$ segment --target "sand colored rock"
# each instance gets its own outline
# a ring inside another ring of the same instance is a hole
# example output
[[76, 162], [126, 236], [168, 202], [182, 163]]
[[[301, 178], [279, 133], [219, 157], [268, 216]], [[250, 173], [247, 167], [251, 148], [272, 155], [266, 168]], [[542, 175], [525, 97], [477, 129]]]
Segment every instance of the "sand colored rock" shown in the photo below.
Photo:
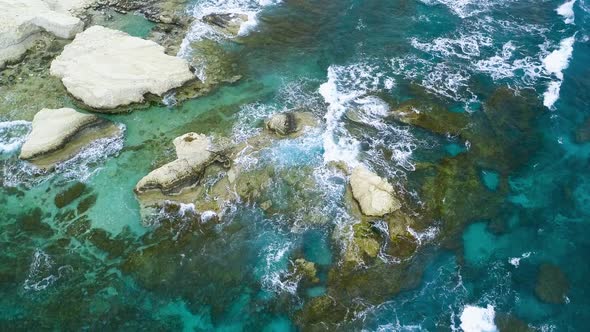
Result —
[[125, 33], [100, 26], [93, 26], [76, 36], [73, 42], [65, 47], [63, 53], [52, 62], [50, 70], [51, 74], [60, 78], [69, 93], [81, 100], [88, 106], [98, 109], [111, 109], [121, 106], [144, 101], [144, 95], [149, 93], [161, 96], [167, 91], [181, 86], [186, 82], [195, 78], [186, 60], [164, 54], [164, 48], [154, 42], [131, 36]]
[[272, 115], [266, 122], [265, 125], [268, 130], [280, 136], [296, 136], [307, 126], [314, 126], [317, 124], [317, 120], [312, 113], [306, 112], [285, 112]]
[[363, 166], [357, 166], [352, 172], [350, 180], [353, 196], [360, 206], [363, 214], [370, 216], [381, 216], [396, 211], [401, 207], [401, 203], [395, 198], [393, 186], [383, 179]]
[[39, 156], [59, 149], [65, 145], [71, 137], [86, 127], [93, 125], [103, 121], [95, 115], [81, 113], [71, 108], [63, 108], [59, 109], [43, 109], [36, 114], [33, 120], [32, 127], [32, 131], [21, 148], [20, 159], [32, 159]]
[[189, 186], [197, 182], [204, 171], [206, 166], [213, 160], [215, 156], [210, 150], [211, 141], [207, 136], [194, 133], [188, 133], [177, 138], [173, 141], [176, 151], [177, 159], [151, 172], [139, 181], [135, 189], [136, 193], [141, 193], [151, 190], [159, 190], [163, 193], [166, 194], [182, 190], [185, 186]]
[[0, 0], [0, 69], [8, 62], [16, 61], [32, 46], [35, 41], [41, 37], [42, 30], [48, 32], [60, 38], [70, 39], [83, 30], [84, 23], [81, 20], [70, 13], [80, 8], [88, 2], [87, 0]]

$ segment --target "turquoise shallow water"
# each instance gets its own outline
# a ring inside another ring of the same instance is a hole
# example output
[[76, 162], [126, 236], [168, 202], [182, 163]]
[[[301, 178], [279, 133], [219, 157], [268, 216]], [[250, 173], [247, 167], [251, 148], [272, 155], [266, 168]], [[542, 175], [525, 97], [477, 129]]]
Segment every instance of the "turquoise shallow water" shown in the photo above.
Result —
[[[589, 4], [581, 0], [573, 2], [573, 20], [556, 12], [562, 1], [343, 0], [339, 1], [282, 1], [263, 5], [255, 1], [196, 1], [187, 7], [198, 16], [205, 8], [258, 10], [257, 25], [238, 43], [221, 41], [227, 51], [238, 58], [243, 80], [200, 98], [172, 106], [152, 106], [127, 114], [106, 116], [125, 125], [124, 138], [102, 143], [98, 148], [49, 175], [40, 175], [16, 158], [17, 148], [5, 149], [0, 158], [0, 242], [3, 248], [0, 258], [0, 326], [6, 330], [164, 330], [285, 331], [323, 327], [329, 330], [433, 331], [466, 330], [469, 319], [484, 324], [484, 316], [461, 316], [467, 306], [494, 309], [496, 328], [512, 332], [523, 326], [540, 331], [583, 331], [590, 320], [587, 255], [590, 249], [586, 225], [590, 219], [590, 145], [579, 131], [588, 127], [590, 100]], [[277, 172], [267, 197], [273, 201], [272, 212], [264, 212], [258, 203], [236, 203], [220, 224], [195, 222], [191, 215], [159, 215], [160, 228], [143, 224], [133, 187], [145, 174], [172, 155], [171, 139], [190, 131], [220, 135], [239, 141], [256, 134], [266, 116], [284, 110], [304, 107], [325, 120], [320, 127], [296, 139], [276, 141], [258, 155], [253, 168], [270, 166]], [[404, 268], [407, 279], [400, 291], [387, 290], [386, 281], [396, 276], [397, 263], [381, 255], [375, 264], [384, 268], [377, 278], [351, 286], [365, 291], [345, 305], [348, 314], [323, 313], [324, 325], [300, 314], [302, 308], [331, 290], [346, 232], [356, 220], [347, 212], [346, 177], [324, 166], [329, 159], [366, 164], [393, 183], [403, 185], [436, 235], [416, 235], [422, 245]], [[404, 101], [428, 102], [434, 113], [447, 109], [468, 119], [459, 135], [453, 132], [454, 121], [442, 117], [424, 128], [407, 125], [383, 115], [378, 103], [366, 98], [377, 96], [392, 108]], [[293, 283], [288, 276], [292, 260], [302, 257], [317, 264], [318, 284]], [[11, 116], [0, 127], [1, 144], [21, 144], [28, 125]], [[427, 165], [444, 165], [446, 177], [435, 179], [433, 190], [442, 203], [434, 214], [422, 213], [438, 203], [423, 190], [434, 176]], [[120, 29], [141, 37], [152, 27], [132, 16], [117, 18]], [[81, 196], [65, 207], [57, 208], [54, 196], [81, 181]], [[550, 302], [538, 290], [545, 266], [551, 266], [546, 288], [565, 290]], [[550, 106], [549, 86], [560, 83], [559, 98]], [[311, 189], [299, 183], [311, 174], [317, 181]], [[345, 111], [363, 109], [360, 117]], [[92, 202], [86, 212], [82, 201]]]

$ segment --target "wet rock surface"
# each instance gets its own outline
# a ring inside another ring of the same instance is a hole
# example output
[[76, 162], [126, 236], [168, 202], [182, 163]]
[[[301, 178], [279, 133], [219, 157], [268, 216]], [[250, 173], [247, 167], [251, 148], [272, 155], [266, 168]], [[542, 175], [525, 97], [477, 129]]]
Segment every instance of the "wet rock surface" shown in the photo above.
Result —
[[239, 34], [242, 24], [248, 21], [248, 15], [236, 13], [213, 13], [203, 17], [201, 20], [217, 29], [221, 32], [230, 36], [236, 36]]
[[306, 127], [316, 126], [317, 121], [312, 113], [309, 112], [293, 111], [276, 114], [270, 117], [265, 123], [266, 128], [279, 136], [284, 136], [295, 137], [301, 134], [303, 129]]

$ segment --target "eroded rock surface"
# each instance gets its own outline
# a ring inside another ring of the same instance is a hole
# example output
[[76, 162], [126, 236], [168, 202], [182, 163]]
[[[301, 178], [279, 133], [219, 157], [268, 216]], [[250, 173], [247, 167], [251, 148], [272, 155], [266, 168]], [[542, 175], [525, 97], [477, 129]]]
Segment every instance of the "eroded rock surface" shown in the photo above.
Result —
[[151, 172], [139, 181], [134, 190], [138, 193], [143, 193], [149, 190], [158, 190], [165, 194], [181, 191], [184, 187], [196, 183], [203, 173], [205, 168], [214, 160], [215, 156], [211, 151], [211, 140], [207, 136], [195, 133], [188, 133], [177, 138], [173, 141], [176, 151], [177, 159]]
[[248, 15], [237, 13], [213, 13], [203, 17], [201, 20], [206, 23], [210, 25], [219, 31], [225, 34], [232, 36], [237, 36], [239, 33], [242, 25], [249, 20]]
[[304, 127], [309, 126], [313, 126], [317, 124], [317, 121], [313, 114], [308, 112], [285, 112], [272, 115], [266, 122], [265, 125], [268, 130], [280, 136], [296, 136], [301, 133]]
[[0, 69], [7, 63], [18, 60], [29, 48], [33, 46], [34, 42], [41, 37], [41, 32], [46, 31], [60, 38], [71, 39], [78, 33], [82, 31], [84, 24], [80, 19], [70, 13], [80, 8], [90, 1], [86, 0], [0, 0]]
[[63, 53], [52, 62], [50, 72], [61, 79], [68, 92], [89, 106], [98, 109], [111, 109], [121, 106], [144, 101], [144, 95], [149, 93], [161, 96], [167, 91], [181, 86], [185, 83], [195, 78], [187, 62], [181, 58], [165, 55], [163, 47], [153, 42], [130, 36], [126, 33], [99, 26], [93, 26], [76, 36], [73, 42], [65, 47]]
[[381, 216], [396, 211], [401, 207], [401, 202], [393, 195], [395, 194], [393, 186], [384, 179], [380, 177], [363, 166], [357, 166], [352, 172], [350, 180], [353, 196], [360, 206], [363, 214], [370, 216]]
[[27, 138], [21, 149], [20, 158], [26, 160], [32, 160], [39, 164], [40, 166], [57, 162], [67, 159], [95, 139], [113, 135], [119, 132], [119, 128], [110, 122], [100, 118], [95, 115], [82, 113], [70, 108], [61, 108], [59, 109], [43, 109], [36, 114], [33, 120], [31, 132]]

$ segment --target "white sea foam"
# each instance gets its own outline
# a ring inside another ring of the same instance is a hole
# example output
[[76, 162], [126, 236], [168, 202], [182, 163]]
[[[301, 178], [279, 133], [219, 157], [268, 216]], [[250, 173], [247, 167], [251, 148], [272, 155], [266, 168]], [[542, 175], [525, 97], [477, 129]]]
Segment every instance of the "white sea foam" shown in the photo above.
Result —
[[38, 249], [34, 252], [27, 277], [24, 282], [23, 287], [25, 291], [41, 291], [54, 284], [58, 280], [68, 273], [72, 272], [72, 267], [68, 265], [62, 266], [55, 268], [55, 261], [47, 254], [42, 250]]
[[470, 17], [478, 14], [483, 12], [487, 10], [492, 6], [497, 3], [501, 3], [501, 1], [487, 0], [420, 0], [424, 3], [428, 5], [432, 5], [441, 4], [446, 6], [459, 17], [464, 18]]
[[411, 45], [417, 49], [428, 53], [446, 58], [454, 56], [464, 59], [469, 59], [480, 56], [482, 47], [492, 47], [492, 38], [481, 33], [473, 33], [468, 35], [464, 33], [460, 32], [456, 38], [450, 38], [442, 37], [436, 38], [430, 42], [421, 42], [416, 38], [411, 38], [410, 41]]
[[531, 254], [531, 252], [525, 252], [527, 253], [523, 253], [520, 257], [517, 257], [509, 258], [509, 263], [515, 267], [519, 267], [520, 261], [523, 259], [529, 258]]
[[291, 248], [291, 243], [287, 241], [285, 242], [274, 242], [263, 249], [265, 264], [263, 268], [262, 283], [263, 287], [269, 291], [277, 293], [281, 293], [285, 292], [295, 294], [301, 277], [290, 275], [287, 271], [287, 254]]
[[573, 7], [576, 1], [577, 0], [569, 0], [571, 1], [567, 1], [558, 7], [556, 10], [557, 13], [564, 18], [564, 22], [567, 24], [574, 24], [575, 17]]
[[461, 323], [460, 328], [465, 332], [494, 332], [499, 331], [494, 323], [495, 313], [494, 307], [491, 305], [489, 305], [485, 308], [470, 305], [466, 305], [463, 310], [460, 317]]
[[27, 121], [18, 120], [14, 121], [0, 122], [0, 155], [5, 154], [10, 154], [18, 150], [22, 145], [31, 129], [31, 123]]
[[[393, 88], [393, 79], [382, 72], [378, 66], [362, 63], [345, 66], [339, 66], [333, 65], [328, 68], [328, 81], [322, 84], [318, 90], [328, 105], [328, 109], [324, 117], [326, 121], [326, 129], [323, 135], [324, 151], [324, 162], [342, 161], [352, 167], [358, 164], [359, 141], [348, 133], [341, 120], [348, 108], [354, 103], [362, 105], [372, 101], [364, 98], [368, 93]], [[369, 108], [369, 112], [374, 112], [379, 108], [373, 101], [374, 108]]]
[[32, 187], [41, 183], [49, 179], [53, 175], [58, 174], [67, 179], [71, 180], [86, 181], [93, 175], [101, 170], [100, 165], [112, 156], [117, 155], [124, 145], [124, 136], [125, 126], [119, 123], [120, 133], [114, 136], [95, 140], [70, 159], [56, 164], [53, 172], [43, 171], [30, 163], [19, 159], [14, 156], [9, 159], [1, 161], [2, 171], [1, 173], [3, 186], [14, 187], [21, 185], [28, 187]]
[[282, 0], [206, 0], [197, 2], [189, 11], [192, 16], [197, 19], [193, 23], [189, 31], [183, 40], [178, 55], [182, 57], [190, 56], [191, 50], [190, 44], [195, 41], [206, 39], [218, 41], [231, 38], [234, 36], [227, 35], [200, 20], [205, 16], [211, 14], [223, 14], [227, 13], [247, 15], [249, 20], [241, 24], [238, 35], [243, 36], [254, 30], [258, 23], [258, 15], [265, 7], [279, 4]]
[[573, 50], [573, 46], [575, 42], [575, 35], [564, 39], [560, 43], [560, 47], [549, 54], [543, 59], [543, 63], [546, 73], [555, 77], [556, 79], [549, 83], [548, 89], [544, 94], [544, 105], [549, 108], [552, 108], [554, 104], [559, 98], [561, 84], [564, 78], [563, 71], [569, 66], [569, 62], [572, 56]]
[[436, 238], [439, 232], [439, 228], [432, 226], [421, 232], [418, 232], [408, 226], [407, 231], [417, 240], [419, 245], [421, 245]]
[[202, 223], [208, 223], [208, 222], [217, 218], [218, 218], [218, 214], [214, 211], [208, 210], [201, 213], [201, 217], [200, 218]]

